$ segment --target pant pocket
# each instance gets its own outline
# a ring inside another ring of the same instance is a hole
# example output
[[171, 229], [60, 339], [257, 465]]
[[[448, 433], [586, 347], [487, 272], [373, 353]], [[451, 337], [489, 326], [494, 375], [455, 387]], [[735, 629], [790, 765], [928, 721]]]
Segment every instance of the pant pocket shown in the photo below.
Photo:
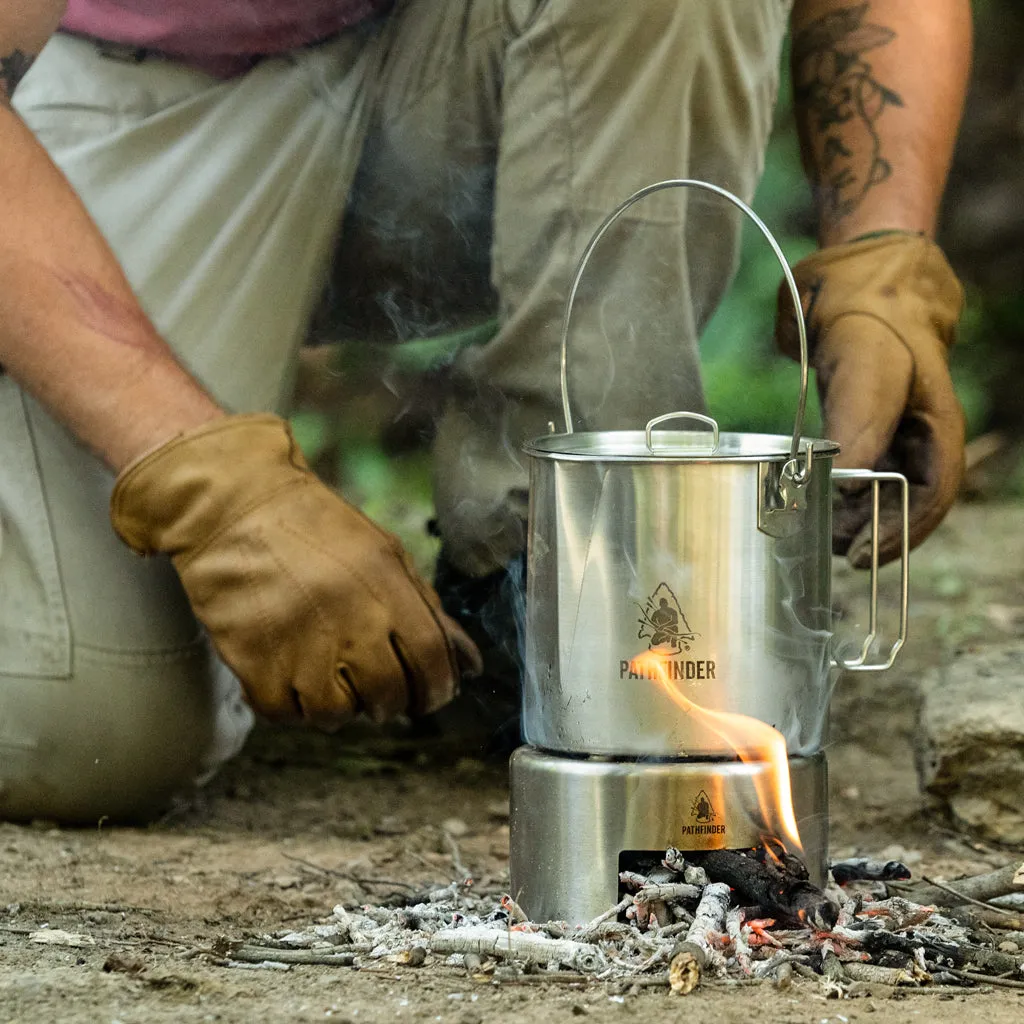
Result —
[[23, 393], [11, 379], [0, 375], [0, 442], [3, 454], [0, 463], [0, 674], [47, 678], [69, 678], [71, 671], [71, 640], [66, 601], [58, 564], [57, 553]]

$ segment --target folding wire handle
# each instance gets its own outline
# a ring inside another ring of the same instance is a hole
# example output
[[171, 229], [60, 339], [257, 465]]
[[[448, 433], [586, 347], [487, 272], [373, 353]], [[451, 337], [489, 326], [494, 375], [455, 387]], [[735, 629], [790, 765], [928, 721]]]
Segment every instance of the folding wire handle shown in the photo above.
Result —
[[[568, 390], [568, 369], [567, 346], [571, 317], [579, 285], [592, 253], [608, 229], [630, 207], [654, 192], [677, 187], [693, 188], [714, 194], [726, 200], [746, 215], [757, 227], [768, 242], [781, 265], [784, 276], [792, 298], [799, 336], [800, 350], [800, 390], [789, 454], [794, 466], [793, 481], [801, 486], [809, 477], [813, 455], [813, 445], [807, 444], [802, 467], [797, 462], [805, 414], [809, 372], [806, 328], [799, 291], [785, 256], [773, 235], [758, 215], [745, 203], [731, 192], [719, 186], [696, 179], [668, 179], [647, 186], [632, 194], [607, 216], [590, 239], [579, 261], [570, 290], [564, 316], [561, 337], [560, 371], [562, 406], [567, 433], [573, 433], [574, 429]], [[650, 449], [651, 427], [662, 418], [649, 422], [646, 433]]]
[[[832, 480], [866, 480], [871, 482], [872, 492], [870, 592], [868, 633], [861, 645], [860, 655], [850, 660], [835, 660], [834, 665], [850, 671], [882, 671], [891, 667], [907, 636], [909, 581], [909, 483], [904, 475], [894, 472], [882, 472], [863, 469], [832, 469]], [[877, 636], [879, 532], [879, 486], [882, 481], [899, 482], [901, 489], [901, 594], [898, 634], [884, 661], [867, 661]]]

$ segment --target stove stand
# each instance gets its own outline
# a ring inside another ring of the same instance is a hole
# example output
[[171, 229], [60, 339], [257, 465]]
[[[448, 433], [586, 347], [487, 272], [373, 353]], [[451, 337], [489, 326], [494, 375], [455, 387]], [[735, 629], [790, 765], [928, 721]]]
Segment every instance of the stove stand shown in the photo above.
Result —
[[[761, 837], [754, 779], [769, 772], [768, 764], [707, 761], [624, 761], [550, 754], [529, 746], [516, 749], [511, 758], [511, 893], [532, 921], [563, 920], [573, 925], [587, 923], [619, 901], [620, 854], [641, 851], [663, 851], [671, 845], [683, 851], [758, 846]], [[789, 759], [793, 801], [810, 877], [819, 885], [825, 881], [828, 838], [827, 763], [823, 751], [809, 757]]]

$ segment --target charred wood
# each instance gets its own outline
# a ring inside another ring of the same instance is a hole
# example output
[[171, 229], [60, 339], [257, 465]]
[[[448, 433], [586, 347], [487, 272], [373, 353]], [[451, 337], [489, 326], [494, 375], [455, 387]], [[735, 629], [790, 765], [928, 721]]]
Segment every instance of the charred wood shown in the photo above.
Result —
[[944, 967], [963, 967], [967, 962], [963, 944], [942, 941], [931, 937], [924, 937], [914, 932], [905, 935], [883, 930], [865, 933], [861, 941], [861, 948], [873, 956], [889, 951], [896, 951], [913, 957], [917, 949], [923, 949], [928, 959]]
[[839, 908], [822, 890], [807, 879], [805, 868], [802, 877], [793, 869], [790, 858], [776, 863], [770, 860], [763, 861], [752, 855], [726, 850], [713, 850], [691, 855], [714, 882], [724, 882], [742, 896], [744, 900], [757, 905], [769, 914], [813, 927], [821, 931], [830, 931], [837, 923]]
[[910, 868], [898, 861], [879, 861], [866, 858], [852, 858], [831, 863], [831, 872], [836, 883], [840, 886], [857, 880], [876, 881], [890, 881], [909, 880], [911, 876]]

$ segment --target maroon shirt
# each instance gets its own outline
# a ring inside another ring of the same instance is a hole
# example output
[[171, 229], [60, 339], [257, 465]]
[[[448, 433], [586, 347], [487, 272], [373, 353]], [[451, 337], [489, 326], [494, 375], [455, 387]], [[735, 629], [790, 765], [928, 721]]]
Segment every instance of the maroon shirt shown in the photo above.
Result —
[[276, 54], [327, 38], [390, 6], [391, 0], [70, 0], [61, 26], [64, 30], [122, 44], [156, 50], [225, 77], [243, 71], [259, 56]]

